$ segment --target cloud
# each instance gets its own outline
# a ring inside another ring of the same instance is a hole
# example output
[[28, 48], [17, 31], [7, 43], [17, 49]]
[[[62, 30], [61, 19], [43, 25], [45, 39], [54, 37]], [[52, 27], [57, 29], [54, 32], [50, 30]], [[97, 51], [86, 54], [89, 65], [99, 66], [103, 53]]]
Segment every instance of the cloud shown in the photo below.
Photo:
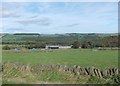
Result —
[[41, 5], [37, 8], [41, 11], [42, 11], [50, 9], [51, 5], [50, 4], [46, 2], [46, 3], [39, 4]]
[[[30, 18], [37, 18], [38, 16], [39, 15], [34, 15], [35, 12], [33, 11], [37, 11], [36, 10], [35, 6], [36, 7], [38, 8], [39, 11], [39, 4], [41, 3], [38, 3], [38, 6], [36, 6], [37, 3], [22, 2], [21, 3], [17, 2], [5, 2], [2, 4], [0, 4], [0, 17], [5, 18], [9, 18], [13, 17], [11, 18], [22, 17], [20, 16], [24, 17], [31, 16]], [[44, 6], [42, 3], [41, 6], [42, 6], [41, 9], [45, 8], [44, 9], [47, 7], [47, 4], [44, 3]], [[35, 9], [30, 10], [31, 8], [35, 8]], [[34, 4], [34, 6], [31, 5]]]
[[1, 13], [0, 11], [0, 15], [2, 15], [2, 18], [15, 17], [20, 17], [22, 16], [16, 13], [17, 12], [9, 11], [2, 11]]
[[[13, 28], [24, 28], [24, 30], [20, 29], [24, 32], [24, 31], [28, 32], [28, 31], [32, 32], [34, 31], [44, 33], [49, 33], [49, 32], [53, 33], [74, 32], [92, 32], [102, 32], [106, 31], [110, 32], [111, 31], [115, 32], [117, 28], [117, 3], [77, 3], [68, 3], [70, 2], [63, 3], [65, 2], [59, 3], [55, 3], [53, 2], [49, 3], [45, 3], [39, 2], [41, 3], [36, 3], [30, 2], [32, 3], [18, 3], [6, 4], [4, 8], [4, 22], [5, 28], [10, 28], [14, 31], [14, 30], [16, 31], [18, 29], [12, 29]], [[35, 29], [32, 29], [33, 27]], [[20, 4], [19, 6], [17, 5]], [[10, 29], [9, 31], [11, 32]], [[31, 29], [29, 29], [30, 27]]]
[[22, 28], [17, 28], [13, 27], [15, 28], [8, 28], [8, 30], [14, 30], [12, 31], [16, 30], [14, 31], [18, 30], [20, 31], [21, 30], [25, 30]]
[[66, 25], [63, 27], [74, 27], [79, 25], [81, 24], [76, 24], [78, 23], [74, 24]]
[[33, 24], [37, 25], [48, 26], [52, 24], [49, 18], [43, 18], [39, 19], [28, 19], [16, 21], [19, 23], [23, 25], [29, 25]]
[[39, 17], [39, 15], [34, 15], [27, 18], [31, 18], [30, 19]]
[[15, 27], [13, 28], [5, 28], [4, 27], [3, 32], [7, 32], [14, 33], [22, 32], [26, 31], [27, 33], [28, 29], [20, 28]]
[[1, 4], [0, 7], [0, 16], [1, 14], [3, 18], [10, 18], [10, 17], [14, 18], [23, 16], [25, 12], [24, 10], [25, 6], [28, 6], [28, 3], [23, 2], [25, 3], [20, 2], [22, 3], [16, 2], [5, 2]]

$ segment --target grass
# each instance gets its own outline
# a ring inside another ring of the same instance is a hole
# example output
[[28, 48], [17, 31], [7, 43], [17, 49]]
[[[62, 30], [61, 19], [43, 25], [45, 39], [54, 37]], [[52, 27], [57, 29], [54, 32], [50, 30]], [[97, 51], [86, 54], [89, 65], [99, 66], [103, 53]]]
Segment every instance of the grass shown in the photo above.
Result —
[[79, 65], [84, 67], [85, 66], [92, 66], [102, 69], [112, 67], [118, 67], [118, 51], [116, 50], [108, 50], [94, 51], [86, 49], [85, 50], [77, 49], [61, 49], [57, 50], [53, 50], [52, 52], [34, 51], [28, 51], [30, 50], [17, 52], [13, 50], [4, 51], [6, 50], [3, 50], [2, 53], [2, 61], [5, 62], [15, 62], [27, 64], [62, 64], [71, 66], [72, 65]]
[[[83, 67], [92, 66], [102, 69], [114, 67], [118, 67], [118, 51], [116, 50], [101, 50], [95, 51], [88, 49], [59, 49], [57, 50], [52, 50], [52, 52], [45, 52], [40, 50], [36, 51], [24, 50], [17, 52], [14, 50], [3, 50], [2, 53], [2, 61], [4, 62], [8, 62], [28, 64], [61, 64], [71, 66], [75, 65], [79, 65]], [[3, 84], [41, 84], [65, 84], [63, 83], [72, 84], [87, 84], [85, 83], [92, 84], [98, 84], [115, 83], [114, 80], [118, 81], [115, 76], [115, 79], [106, 79], [95, 77], [83, 76], [79, 76], [71, 75], [68, 73], [61, 72], [55, 71], [54, 70], [50, 71], [39, 72], [39, 74], [37, 74], [37, 71], [33, 72], [25, 71], [20, 71], [15, 69], [11, 69], [10, 67], [6, 68], [5, 67], [3, 74]]]
[[[67, 73], [63, 71], [59, 71], [55, 70], [48, 71], [46, 70], [37, 72], [26, 70], [21, 70], [14, 66], [16, 64], [10, 65], [11, 64], [6, 64], [5, 66], [4, 64], [4, 69], [2, 77], [3, 78], [2, 81], [3, 79], [3, 84], [120, 84], [120, 77], [119, 75], [110, 77], [108, 78], [102, 78], [95, 76], [79, 75], [75, 75], [72, 73], [68, 73], [67, 71]], [[35, 71], [39, 71], [37, 70], [35, 69]]]

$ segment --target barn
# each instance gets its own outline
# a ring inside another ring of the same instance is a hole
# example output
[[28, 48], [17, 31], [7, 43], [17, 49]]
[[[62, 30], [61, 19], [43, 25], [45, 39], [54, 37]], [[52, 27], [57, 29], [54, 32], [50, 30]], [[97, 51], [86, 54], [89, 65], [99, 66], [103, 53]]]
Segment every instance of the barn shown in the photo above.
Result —
[[54, 45], [50, 46], [46, 46], [46, 49], [59, 49], [59, 46], [55, 46]]
[[46, 49], [67, 49], [72, 47], [70, 46], [62, 46], [56, 45], [52, 45], [50, 46], [46, 46]]

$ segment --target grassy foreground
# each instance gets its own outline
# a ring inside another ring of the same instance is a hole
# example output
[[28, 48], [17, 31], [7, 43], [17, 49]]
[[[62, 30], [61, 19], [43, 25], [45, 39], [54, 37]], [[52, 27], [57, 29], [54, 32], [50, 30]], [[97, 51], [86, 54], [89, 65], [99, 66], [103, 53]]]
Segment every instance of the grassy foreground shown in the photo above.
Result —
[[[34, 64], [30, 65], [18, 64], [10, 63], [6, 63], [4, 64], [3, 65], [3, 76], [2, 74], [3, 79], [1, 80], [3, 80], [3, 84], [120, 84], [120, 77], [117, 72], [115, 73], [111, 72], [107, 73], [107, 77], [106, 75], [102, 75], [102, 77], [98, 76], [99, 74], [100, 76], [100, 73], [96, 72], [98, 75], [94, 74], [96, 75], [92, 74], [94, 73], [94, 71], [92, 71], [88, 73], [83, 69], [85, 68], [76, 68], [76, 69], [72, 67], [70, 68], [69, 66], [69, 69], [73, 69], [74, 70], [70, 70], [69, 71], [67, 66], [67, 71], [65, 66], [63, 67], [64, 66], [59, 67], [54, 65], [55, 66], [45, 65], [32, 65]], [[107, 71], [111, 70], [111, 71], [113, 70], [109, 69]], [[96, 68], [94, 69], [97, 71]], [[88, 71], [90, 70], [88, 69], [87, 69]], [[103, 71], [104, 73], [106, 72], [104, 71]]]
[[[47, 51], [41, 50], [34, 51], [28, 50], [17, 51], [13, 50], [3, 50], [2, 53], [2, 61], [4, 62], [17, 63], [21, 63], [26, 65], [31, 64], [53, 64], [59, 64], [71, 66], [75, 65], [79, 65], [83, 67], [91, 67], [93, 66], [97, 68], [103, 69], [107, 68], [118, 67], [118, 51], [116, 50], [99, 50], [81, 49], [60, 49], [58, 50]], [[14, 67], [10, 65], [9, 65], [5, 67], [3, 73], [3, 81], [2, 79], [3, 84], [42, 84], [81, 84], [111, 84], [118, 83], [118, 85], [120, 81], [120, 77], [118, 76], [114, 76], [110, 78], [105, 78], [107, 79], [102, 78], [87, 76], [79, 76], [67, 73], [52, 70], [52, 71], [37, 72], [37, 71], [33, 72], [25, 70], [22, 71], [11, 67]]]
[[5, 62], [15, 62], [27, 64], [59, 64], [70, 65], [68, 66], [73, 65], [79, 65], [84, 67], [85, 65], [85, 67], [89, 66], [93, 66], [101, 69], [112, 67], [118, 67], [118, 51], [116, 50], [101, 50], [101, 51], [99, 50], [95, 51], [97, 50], [92, 50], [84, 49], [86, 50], [76, 49], [60, 49], [62, 50], [58, 49], [60, 50], [53, 50], [50, 52], [40, 51], [42, 50], [35, 51], [25, 50], [17, 52], [14, 50], [2, 51], [2, 61]]

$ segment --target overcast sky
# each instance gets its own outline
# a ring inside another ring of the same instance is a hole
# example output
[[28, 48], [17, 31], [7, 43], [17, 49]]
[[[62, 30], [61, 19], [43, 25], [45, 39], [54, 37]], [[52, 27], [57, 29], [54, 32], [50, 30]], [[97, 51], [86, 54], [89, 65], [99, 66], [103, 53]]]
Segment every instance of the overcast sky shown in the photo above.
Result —
[[2, 29], [2, 32], [13, 33], [23, 32], [27, 33], [26, 32], [47, 34], [56, 33], [92, 33], [117, 33], [118, 31], [118, 3], [116, 2], [73, 2], [33, 2], [5, 2], [1, 4], [0, 5], [0, 16], [1, 14], [0, 19], [4, 20], [2, 25], [0, 25], [0, 29]]

